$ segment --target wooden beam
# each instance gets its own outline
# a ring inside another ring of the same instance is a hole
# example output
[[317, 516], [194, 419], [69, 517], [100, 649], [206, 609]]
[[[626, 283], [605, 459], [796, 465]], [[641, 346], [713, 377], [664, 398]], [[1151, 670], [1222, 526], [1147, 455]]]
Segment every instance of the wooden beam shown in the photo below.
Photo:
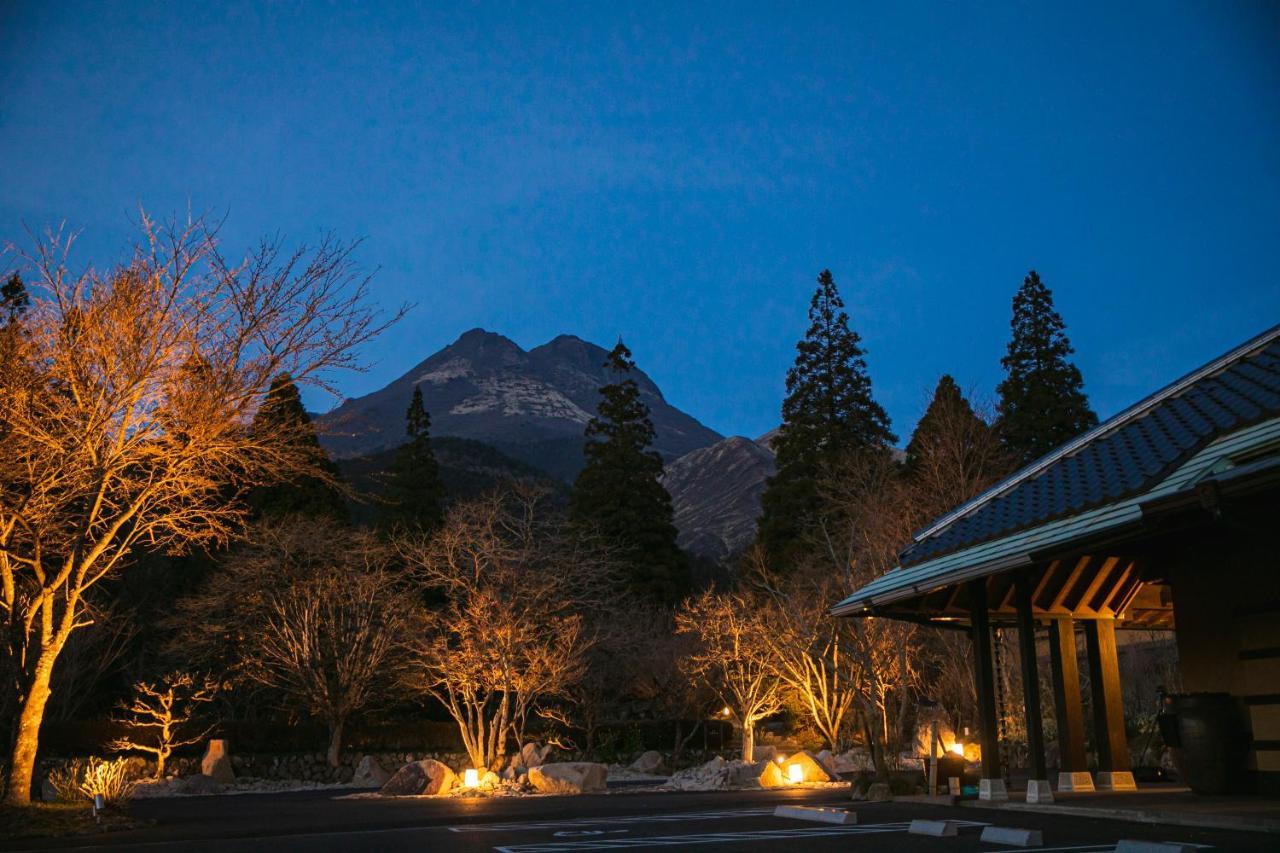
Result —
[[1113, 620], [1091, 620], [1084, 623], [1090, 675], [1091, 693], [1099, 771], [1126, 771], [1131, 770], [1123, 710], [1123, 702], [1118, 667], [1118, 659]]
[[1094, 574], [1093, 578], [1083, 592], [1074, 602], [1073, 609], [1077, 611], [1077, 615], [1093, 615], [1097, 612], [1092, 606], [1092, 600], [1120, 562], [1120, 557], [1109, 557], [1100, 564]]
[[1080, 558], [1065, 579], [1054, 598], [1048, 610], [1052, 612], [1063, 612], [1069, 615], [1071, 610], [1063, 605], [1066, 599], [1093, 558], [1087, 555]]
[[971, 618], [971, 634], [974, 653], [974, 670], [976, 691], [979, 708], [979, 731], [981, 743], [981, 772], [984, 779], [1002, 779], [999, 752], [995, 687], [987, 597], [986, 579], [975, 579], [967, 583]]
[[1033, 587], [1029, 570], [1018, 573], [1015, 585], [1015, 593], [1018, 618], [1018, 636], [1031, 776], [1032, 780], [1048, 780], [1045, 756], [1035, 634], [1036, 626], [1032, 610]]
[[1116, 578], [1104, 600], [1096, 610], [1100, 614], [1114, 617], [1117, 612], [1113, 605], [1122, 587], [1135, 573], [1135, 561], [1130, 561], [1118, 578]]
[[1033, 609], [1038, 609], [1042, 611], [1047, 610], [1047, 607], [1042, 603], [1045, 590], [1050, 581], [1059, 570], [1061, 565], [1061, 560], [1053, 560], [1044, 570], [1041, 574], [1038, 582], [1032, 594], [1032, 603]]
[[1088, 772], [1084, 738], [1083, 714], [1077, 658], [1074, 623], [1070, 618], [1051, 621], [1050, 640], [1050, 653], [1061, 770], [1065, 772]]

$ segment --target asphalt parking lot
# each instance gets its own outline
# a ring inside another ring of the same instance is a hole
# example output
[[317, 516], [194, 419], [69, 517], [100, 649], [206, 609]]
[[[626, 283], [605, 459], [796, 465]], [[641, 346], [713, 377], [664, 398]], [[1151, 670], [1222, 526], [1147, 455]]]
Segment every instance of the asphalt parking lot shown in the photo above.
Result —
[[[47, 839], [14, 845], [20, 849], [91, 849], [95, 851], [274, 851], [493, 851], [497, 853], [571, 853], [606, 850], [695, 849], [710, 851], [794, 850], [811, 851], [934, 851], [952, 853], [1016, 849], [980, 841], [985, 824], [1038, 829], [1044, 838], [1040, 851], [1112, 852], [1121, 839], [1175, 842], [1221, 851], [1271, 851], [1280, 846], [1275, 835], [1124, 823], [1117, 821], [904, 803], [850, 803], [841, 792], [821, 791], [690, 793], [627, 793], [574, 797], [541, 797], [504, 800], [335, 799], [332, 792], [164, 799], [137, 802], [134, 813], [155, 823], [121, 835], [84, 839]], [[778, 804], [824, 805], [855, 810], [857, 824], [833, 825], [773, 816]], [[956, 820], [958, 835], [947, 839], [909, 834], [911, 820]]]

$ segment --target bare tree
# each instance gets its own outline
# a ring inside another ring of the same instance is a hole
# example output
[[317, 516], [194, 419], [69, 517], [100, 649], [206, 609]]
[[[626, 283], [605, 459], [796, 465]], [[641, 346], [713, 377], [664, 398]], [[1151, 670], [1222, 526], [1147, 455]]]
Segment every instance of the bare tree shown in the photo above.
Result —
[[277, 245], [265, 242], [240, 263], [229, 263], [202, 222], [160, 228], [144, 218], [142, 239], [127, 262], [103, 272], [92, 268], [75, 275], [67, 267], [72, 238], [52, 233], [27, 258], [34, 273], [34, 297], [0, 369], [0, 608], [12, 636], [21, 696], [5, 799], [11, 804], [26, 805], [55, 663], [73, 632], [85, 626], [85, 596], [105, 578], [124, 567], [139, 547], [180, 551], [194, 544], [226, 541], [239, 530], [244, 511], [240, 496], [251, 486], [316, 472], [316, 453], [302, 453], [288, 435], [256, 433], [248, 427], [272, 377], [287, 371], [297, 381], [325, 384], [326, 370], [356, 366], [352, 350], [383, 327], [364, 305], [368, 281], [354, 273], [350, 246], [327, 239], [314, 249], [283, 254]]
[[[397, 651], [409, 621], [410, 609], [403, 581], [390, 569], [391, 550], [371, 534], [350, 529], [328, 518], [293, 517], [255, 524], [250, 542], [233, 550], [197, 593], [181, 602], [174, 622], [184, 626], [177, 640], [186, 657], [214, 666], [220, 659], [230, 664], [229, 679], [240, 686], [260, 686], [325, 722], [329, 733], [327, 760], [332, 767], [339, 764], [344, 729], [351, 717], [366, 707], [378, 690], [396, 684]], [[228, 637], [233, 650], [229, 660], [225, 656]]]
[[408, 683], [439, 701], [456, 721], [473, 767], [497, 768], [505, 756], [508, 739], [522, 741], [531, 715], [551, 701], [572, 699], [569, 689], [585, 674], [585, 652], [593, 640], [584, 627], [583, 613], [602, 604], [621, 584], [611, 554], [572, 532], [558, 515], [547, 511], [545, 493], [535, 487], [514, 484], [508, 490], [453, 508], [441, 529], [431, 536], [410, 536], [400, 541], [400, 553], [415, 570], [419, 583], [444, 595], [445, 604], [421, 611], [419, 626], [410, 633]]
[[162, 778], [167, 760], [175, 749], [199, 742], [209, 733], [210, 726], [193, 734], [190, 726], [202, 704], [211, 702], [218, 684], [208, 678], [198, 678], [188, 673], [171, 673], [157, 682], [141, 680], [133, 685], [133, 697], [121, 706], [126, 716], [118, 721], [129, 729], [129, 735], [112, 740], [107, 748], [118, 751], [139, 751], [153, 754], [156, 758], [155, 778]]
[[755, 725], [783, 708], [783, 683], [778, 674], [777, 661], [768, 634], [773, 630], [760, 603], [743, 593], [721, 593], [710, 590], [685, 602], [676, 613], [676, 632], [694, 635], [701, 642], [684, 663], [690, 675], [706, 681], [721, 697], [730, 711], [730, 717], [742, 728], [742, 756], [745, 761], [753, 759]]
[[858, 695], [856, 660], [853, 655], [853, 628], [847, 620], [833, 618], [827, 611], [841, 587], [824, 571], [813, 571], [811, 563], [783, 578], [768, 571], [764, 549], [754, 545], [745, 557], [746, 576], [752, 585], [762, 590], [769, 604], [769, 620], [774, 629], [765, 635], [775, 655], [778, 673], [791, 697], [834, 752], [842, 749]]

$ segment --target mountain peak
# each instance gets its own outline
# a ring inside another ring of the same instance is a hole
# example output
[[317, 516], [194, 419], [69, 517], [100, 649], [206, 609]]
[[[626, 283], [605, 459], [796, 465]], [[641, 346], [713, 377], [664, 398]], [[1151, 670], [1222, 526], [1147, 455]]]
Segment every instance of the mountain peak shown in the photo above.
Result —
[[[605, 350], [576, 336], [563, 334], [528, 352], [504, 335], [474, 327], [381, 390], [360, 398], [348, 400], [321, 419], [322, 443], [338, 457], [366, 454], [396, 446], [404, 439], [403, 414], [415, 387], [420, 388], [431, 419], [433, 435], [468, 438], [485, 442], [517, 458], [571, 480], [581, 465], [584, 428], [598, 407], [600, 388], [612, 379], [605, 365]], [[669, 460], [719, 440], [720, 436], [693, 418], [666, 403], [656, 385], [640, 370], [635, 375], [658, 432], [653, 446]]]

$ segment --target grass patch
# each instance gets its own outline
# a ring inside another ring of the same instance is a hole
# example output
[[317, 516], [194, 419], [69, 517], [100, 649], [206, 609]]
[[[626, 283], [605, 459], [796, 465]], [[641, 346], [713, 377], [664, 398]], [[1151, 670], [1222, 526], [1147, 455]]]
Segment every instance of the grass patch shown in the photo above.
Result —
[[139, 820], [130, 816], [127, 812], [117, 808], [105, 808], [95, 820], [91, 805], [87, 803], [33, 803], [24, 807], [0, 806], [0, 840], [14, 840], [23, 838], [89, 835], [121, 831], [148, 825], [148, 821]]

